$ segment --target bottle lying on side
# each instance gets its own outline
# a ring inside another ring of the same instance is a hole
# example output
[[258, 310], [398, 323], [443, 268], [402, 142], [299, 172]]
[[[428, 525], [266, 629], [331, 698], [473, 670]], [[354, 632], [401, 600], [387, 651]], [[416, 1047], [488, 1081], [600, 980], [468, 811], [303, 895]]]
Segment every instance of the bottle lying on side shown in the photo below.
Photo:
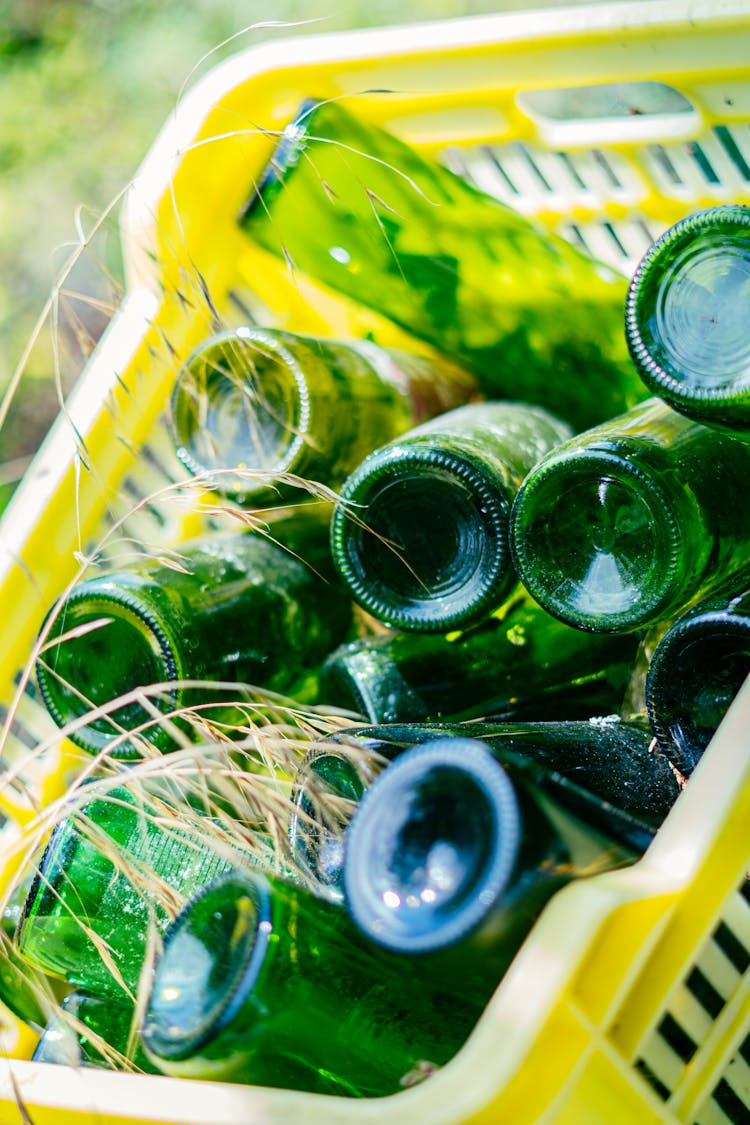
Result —
[[626, 336], [633, 360], [645, 385], [678, 411], [705, 424], [741, 433], [750, 429], [750, 328], [747, 315], [748, 288], [750, 284], [750, 207], [727, 204], [697, 212], [674, 224], [651, 246], [633, 275], [626, 306]]
[[750, 673], [750, 571], [746, 568], [694, 605], [676, 620], [664, 634], [654, 650], [646, 676], [646, 699], [649, 718], [661, 748], [685, 777], [692, 773], [734, 698]]
[[635, 631], [675, 615], [703, 589], [746, 564], [750, 550], [750, 507], [746, 502], [746, 483], [750, 470], [750, 445], [686, 418], [655, 398], [626, 413], [562, 444], [543, 459], [528, 475], [516, 498], [511, 519], [511, 546], [518, 575], [529, 593], [551, 613], [577, 628], [600, 631]]
[[[195, 896], [165, 936], [164, 953], [157, 963], [144, 1021], [143, 1042], [151, 1061], [167, 1073], [360, 1096], [388, 1095], [447, 1062], [463, 1043], [549, 895], [571, 879], [631, 862], [634, 857], [542, 794], [526, 776], [505, 773], [479, 743], [463, 739], [443, 739], [413, 751], [389, 767], [365, 797], [372, 797], [405, 760], [452, 745], [449, 753], [463, 764], [456, 771], [433, 769], [434, 786], [399, 788], [383, 817], [374, 855], [367, 859], [367, 842], [346, 853], [346, 885], [356, 929], [338, 907], [289, 884], [239, 871], [224, 876]], [[398, 895], [421, 935], [408, 952], [421, 954], [439, 948], [428, 934], [437, 925], [443, 945], [447, 929], [471, 956], [452, 960], [459, 972], [450, 971], [442, 954], [403, 957], [390, 948], [377, 924], [362, 937], [369, 888], [392, 918], [399, 918], [399, 907], [388, 895]], [[364, 802], [358, 815], [360, 840], [369, 835], [371, 821]], [[420, 908], [411, 909], [411, 892], [422, 896]]]
[[523, 764], [530, 772], [536, 764], [541, 784], [611, 836], [636, 850], [644, 849], [680, 794], [680, 785], [666, 755], [655, 748], [649, 726], [640, 720], [624, 721], [610, 716], [585, 721], [521, 723], [435, 723], [385, 725], [347, 729], [324, 740], [322, 746], [313, 746], [302, 761], [294, 782], [289, 837], [297, 871], [319, 894], [338, 902], [343, 896], [343, 866], [347, 827], [364, 793], [388, 764], [416, 746], [439, 738], [480, 739], [500, 765]]
[[460, 632], [443, 635], [406, 632], [369, 637], [340, 646], [324, 661], [319, 701], [354, 711], [371, 723], [420, 722], [435, 719], [458, 719], [489, 716], [508, 719], [584, 718], [616, 711], [620, 708], [638, 646], [636, 637], [588, 633], [559, 622], [522, 593], [515, 593], [504, 606], [480, 624]]
[[131, 1004], [135, 1001], [147, 952], [159, 934], [164, 931], [186, 897], [232, 865], [232, 858], [212, 847], [196, 827], [184, 828], [175, 814], [168, 816], [164, 804], [145, 805], [125, 788], [93, 796], [58, 824], [41, 859], [20, 918], [17, 939], [20, 955], [33, 966], [88, 992]]
[[339, 98], [324, 103], [308, 102], [286, 128], [241, 220], [249, 237], [296, 269], [387, 317], [474, 372], [484, 393], [491, 398], [509, 398], [538, 404], [582, 430], [632, 406], [647, 395], [628, 356], [622, 325], [627, 283], [623, 277], [471, 185], [384, 130], [356, 117]]
[[178, 377], [171, 400], [171, 416], [178, 457], [192, 474], [210, 473], [209, 482], [220, 493], [254, 504], [278, 504], [279, 498], [299, 493], [290, 482], [277, 479], [284, 473], [337, 488], [368, 453], [425, 419], [453, 408], [477, 395], [475, 379], [439, 356], [430, 359], [395, 349], [385, 349], [367, 341], [346, 343], [253, 326], [245, 326], [210, 337], [198, 348]]
[[[207, 702], [230, 701], [231, 693], [181, 686], [180, 680], [201, 680], [252, 685], [274, 691], [305, 694], [304, 678], [346, 634], [351, 620], [351, 603], [336, 581], [328, 545], [329, 507], [314, 505], [269, 527], [269, 534], [226, 534], [183, 545], [173, 566], [148, 559], [120, 571], [91, 578], [77, 584], [56, 615], [48, 640], [50, 645], [37, 663], [39, 686], [47, 708], [58, 726], [82, 719], [69, 737], [92, 754], [108, 748], [115, 758], [139, 757], [142, 742], [167, 750], [175, 747], [172, 735], [137, 698], [137, 689], [159, 683], [162, 688], [149, 698], [158, 715]], [[124, 696], [123, 704], [97, 711]], [[134, 732], [124, 741], [123, 732]]]
[[511, 505], [524, 478], [545, 454], [572, 435], [571, 429], [540, 408], [510, 401], [469, 404], [430, 420], [369, 455], [344, 483], [331, 525], [332, 554], [337, 570], [357, 602], [390, 627], [421, 631], [444, 632], [480, 621], [504, 601], [517, 581], [508, 544]]

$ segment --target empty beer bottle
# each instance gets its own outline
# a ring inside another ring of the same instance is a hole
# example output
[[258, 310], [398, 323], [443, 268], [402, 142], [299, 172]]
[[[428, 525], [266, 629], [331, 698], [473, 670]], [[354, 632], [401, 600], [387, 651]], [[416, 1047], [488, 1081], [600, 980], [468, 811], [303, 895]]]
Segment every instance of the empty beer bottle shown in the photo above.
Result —
[[165, 935], [164, 952], [157, 962], [143, 1026], [143, 1042], [153, 1063], [171, 1075], [242, 1082], [356, 1096], [374, 1096], [392, 1093], [449, 1059], [461, 1046], [491, 993], [492, 982], [473, 989], [458, 981], [434, 984], [424, 975], [408, 971], [402, 961], [362, 940], [342, 909], [312, 896], [300, 887], [239, 869], [223, 876], [195, 896]]
[[572, 435], [571, 429], [540, 408], [518, 403], [491, 402], [464, 406], [425, 423], [368, 456], [345, 483], [334, 512], [331, 531], [334, 563], [358, 603], [374, 616], [394, 628], [440, 632], [467, 626], [483, 618], [504, 601], [517, 581], [509, 553], [508, 532], [511, 505], [522, 480], [544, 455]]
[[546, 719], [584, 718], [619, 710], [637, 648], [637, 638], [589, 634], [562, 624], [524, 595], [515, 595], [499, 610], [478, 625], [456, 633], [441, 635], [402, 632], [365, 638], [339, 646], [323, 663], [320, 701], [354, 711], [373, 723], [418, 722], [433, 719], [464, 719], [486, 716], [511, 719]]
[[746, 569], [694, 605], [671, 625], [654, 649], [646, 679], [646, 699], [649, 717], [660, 746], [684, 776], [691, 773], [708, 745], [732, 701], [750, 672], [750, 570]]
[[295, 779], [289, 835], [298, 870], [319, 893], [335, 901], [343, 896], [343, 863], [345, 830], [364, 791], [390, 761], [419, 744], [447, 737], [481, 740], [500, 764], [521, 764], [531, 773], [533, 764], [539, 767], [538, 775], [549, 788], [551, 777], [559, 800], [575, 802], [578, 809], [612, 837], [642, 851], [681, 791], [666, 754], [653, 750], [651, 733], [646, 723], [609, 716], [584, 722], [492, 723], [481, 722], [383, 725], [348, 729], [326, 740], [327, 745], [313, 747], [304, 758]]
[[634, 274], [627, 299], [626, 332], [631, 355], [644, 383], [676, 410], [702, 422], [735, 431], [750, 430], [750, 330], [747, 313], [750, 284], [750, 207], [728, 204], [698, 212], [678, 221], [651, 246]]
[[466, 402], [476, 391], [474, 378], [442, 359], [430, 359], [366, 342], [347, 343], [264, 328], [244, 326], [212, 336], [197, 349], [177, 381], [172, 398], [172, 419], [179, 458], [192, 473], [210, 473], [209, 482], [217, 491], [254, 504], [277, 503], [280, 496], [293, 494], [294, 485], [278, 478], [286, 473], [337, 488], [367, 454], [420, 421]]
[[656, 398], [559, 446], [532, 470], [517, 495], [511, 519], [511, 546], [519, 578], [532, 596], [551, 613], [580, 629], [623, 631], [639, 629], [674, 615], [705, 587], [744, 565], [750, 551], [750, 509], [745, 501], [745, 481], [750, 471], [750, 445], [685, 418]]
[[56, 827], [42, 858], [28, 896], [19, 928], [18, 944], [21, 955], [34, 966], [93, 994], [134, 1001], [148, 948], [155, 935], [163, 932], [185, 898], [232, 864], [207, 843], [205, 837], [181, 827], [175, 815], [165, 821], [165, 806], [144, 804], [123, 787], [106, 794], [94, 795]]
[[440, 738], [404, 753], [382, 773], [362, 798], [348, 833], [344, 867], [345, 898], [351, 917], [364, 935], [389, 950], [402, 954], [430, 956], [434, 976], [458, 977], [468, 986], [490, 974], [499, 981], [546, 902], [557, 889], [577, 876], [594, 874], [633, 861], [634, 853], [617, 845], [541, 790], [535, 775], [519, 763], [500, 765], [480, 741], [464, 738]]
[[474, 371], [487, 396], [539, 403], [580, 430], [622, 411], [646, 396], [628, 355], [621, 321], [627, 283], [621, 276], [469, 184], [387, 132], [354, 116], [339, 100], [320, 103], [308, 102], [286, 130], [244, 214], [244, 228], [259, 245], [284, 257], [299, 270], [388, 317]]
[[138, 738], [165, 750], [173, 747], [172, 737], [133, 694], [136, 688], [163, 684], [151, 701], [162, 714], [212, 700], [230, 700], [228, 694], [181, 686], [179, 680], [202, 680], [246, 684], [294, 694], [305, 675], [346, 635], [351, 616], [350, 602], [335, 581], [328, 543], [329, 508], [315, 506], [271, 527], [268, 538], [260, 534], [226, 534], [183, 545], [173, 564], [147, 559], [121, 571], [89, 578], [75, 587], [57, 614], [49, 638], [54, 643], [38, 662], [38, 678], [42, 696], [54, 720], [60, 727], [124, 696], [124, 702], [81, 722], [69, 736], [90, 753], [110, 748], [113, 757], [134, 757], [140, 753], [136, 737], [123, 740], [123, 733], [140, 729]]
[[75, 990], [66, 996], [48, 1023], [33, 1054], [32, 1061], [70, 1066], [99, 1067], [107, 1069], [133, 1069], [149, 1073], [159, 1073], [146, 1057], [135, 1029], [135, 1010], [134, 1005]]

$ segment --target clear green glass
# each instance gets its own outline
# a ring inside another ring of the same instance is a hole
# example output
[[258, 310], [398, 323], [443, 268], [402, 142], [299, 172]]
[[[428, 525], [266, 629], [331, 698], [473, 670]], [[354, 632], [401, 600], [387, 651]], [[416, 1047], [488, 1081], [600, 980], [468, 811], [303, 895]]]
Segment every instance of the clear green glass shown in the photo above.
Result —
[[444, 635], [403, 632], [370, 637], [339, 646], [327, 659], [322, 669], [320, 701], [353, 710], [373, 723], [401, 722], [488, 717], [529, 720], [583, 718], [619, 710], [637, 650], [637, 638], [587, 633], [557, 621], [526, 596], [518, 595], [476, 627]]
[[646, 723], [635, 720], [626, 722], [611, 716], [585, 721], [521, 723], [490, 723], [480, 722], [382, 725], [349, 729], [325, 740], [326, 745], [310, 749], [295, 777], [289, 833], [296, 868], [320, 895], [339, 902], [343, 895], [343, 868], [346, 828], [364, 792], [388, 763], [412, 747], [445, 736], [481, 739], [499, 764], [523, 765], [532, 773], [534, 764], [540, 767], [537, 776], [564, 803], [572, 804], [581, 816], [635, 850], [644, 850], [681, 791], [666, 754], [653, 750], [651, 733]]
[[750, 430], [750, 324], [747, 313], [750, 296], [750, 207], [728, 204], [698, 212], [674, 224], [651, 246], [634, 274], [627, 299], [626, 330], [631, 356], [645, 384], [675, 409], [703, 423], [741, 432]]
[[133, 1034], [135, 1006], [75, 990], [66, 996], [59, 1009], [48, 1023], [34, 1051], [31, 1061], [70, 1066], [98, 1067], [108, 1069], [124, 1069], [126, 1061], [132, 1064], [132, 1068], [147, 1073], [159, 1073], [146, 1057], [137, 1034]]
[[426, 958], [436, 979], [457, 979], [469, 983], [490, 971], [499, 981], [546, 902], [557, 889], [577, 876], [619, 867], [635, 858], [633, 853], [615, 844], [556, 801], [538, 785], [538, 768], [508, 761], [502, 767], [480, 740], [444, 736], [405, 752], [378, 777], [361, 800], [348, 832], [344, 862], [344, 884], [347, 909], [363, 934], [392, 952], [409, 955], [409, 968]]
[[170, 830], [150, 811], [140, 806], [126, 789], [118, 788], [109, 794], [94, 797], [58, 825], [41, 860], [36, 877], [28, 895], [18, 934], [19, 953], [32, 965], [91, 993], [134, 1001], [151, 937], [164, 932], [185, 898], [231, 864], [194, 833]]
[[[81, 582], [72, 592], [55, 620], [50, 638], [104, 619], [107, 623], [58, 644], [37, 664], [39, 687], [52, 717], [61, 726], [142, 686], [191, 679], [245, 684], [303, 696], [305, 674], [316, 668], [327, 652], [345, 637], [351, 621], [351, 604], [335, 579], [328, 543], [329, 508], [317, 505], [271, 527], [269, 538], [259, 534], [223, 535], [183, 545], [179, 554], [180, 570], [147, 559], [117, 573], [105, 574]], [[120, 737], [146, 723], [139, 737], [162, 749], [174, 748], [170, 735], [135, 698], [80, 726], [70, 737], [90, 753], [112, 747], [113, 757], [134, 757], [140, 754], [137, 741]], [[231, 701], [227, 693], [169, 685], [151, 699], [162, 713], [207, 702]]]
[[701, 599], [671, 625], [654, 649], [646, 679], [646, 701], [650, 720], [659, 745], [684, 775], [692, 773], [734, 698], [750, 673], [750, 570], [746, 568], [707, 596]]
[[178, 456], [192, 473], [209, 473], [211, 486], [241, 502], [274, 504], [297, 491], [291, 482], [277, 479], [282, 474], [290, 474], [336, 488], [368, 453], [418, 422], [467, 401], [476, 391], [475, 379], [441, 358], [430, 359], [366, 342], [351, 343], [289, 333], [267, 328], [245, 326], [210, 337], [198, 348], [179, 377], [173, 393], [171, 414]]
[[245, 231], [258, 243], [292, 263], [295, 268], [383, 314], [474, 371], [487, 397], [528, 401], [541, 405], [581, 430], [622, 411], [646, 396], [628, 356], [621, 319], [628, 284], [624, 278], [480, 191], [383, 130], [356, 118], [339, 99], [320, 104], [308, 103], [286, 129], [243, 218]]
[[331, 537], [333, 561], [356, 601], [377, 618], [395, 628], [439, 632], [464, 627], [482, 619], [503, 602], [517, 581], [509, 553], [508, 532], [511, 504], [525, 476], [544, 455], [572, 435], [571, 429], [540, 408], [518, 403], [491, 402], [466, 405], [419, 426], [370, 455], [345, 482], [332, 519]]
[[704, 588], [744, 565], [750, 555], [750, 508], [746, 501], [746, 482], [750, 473], [750, 445], [686, 418], [655, 398], [625, 414], [568, 441], [543, 459], [527, 478], [516, 497], [511, 519], [511, 547], [520, 579], [533, 598], [559, 618], [583, 630], [635, 631], [674, 615]]
[[168, 1074], [195, 1078], [218, 1079], [354, 1096], [376, 1096], [393, 1093], [451, 1057], [463, 1043], [492, 991], [492, 980], [436, 982], [361, 938], [343, 911], [296, 886], [245, 871], [235, 871], [205, 888], [190, 902], [165, 937], [164, 953], [157, 963], [144, 1022], [143, 1042], [153, 1062]]

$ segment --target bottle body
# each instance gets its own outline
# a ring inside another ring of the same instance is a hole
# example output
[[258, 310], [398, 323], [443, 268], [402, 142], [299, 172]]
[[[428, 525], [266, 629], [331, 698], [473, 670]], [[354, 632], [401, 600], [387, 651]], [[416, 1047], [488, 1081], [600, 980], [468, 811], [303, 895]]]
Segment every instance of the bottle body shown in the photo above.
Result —
[[443, 1064], [458, 1050], [489, 996], [487, 989], [472, 994], [455, 983], [449, 988], [436, 987], [420, 974], [407, 974], [401, 961], [362, 940], [342, 910], [280, 880], [237, 870], [215, 881], [189, 903], [166, 935], [164, 953], [157, 962], [144, 1022], [143, 1041], [152, 1061], [168, 1074], [243, 1082], [357, 1096], [376, 1096], [397, 1091], [421, 1066]]
[[518, 575], [529, 593], [551, 613], [580, 629], [622, 631], [641, 629], [677, 612], [703, 588], [744, 565], [750, 549], [750, 514], [744, 501], [744, 481], [750, 468], [750, 447], [741, 441], [691, 421], [655, 398], [620, 417], [573, 438], [548, 455], [528, 476], [516, 498], [511, 519], [511, 547]]
[[[292, 693], [305, 673], [314, 668], [333, 645], [344, 639], [350, 620], [350, 605], [335, 581], [330, 560], [327, 519], [314, 510], [282, 525], [278, 544], [260, 534], [224, 535], [185, 544], [174, 567], [147, 559], [126, 570], [85, 580], [74, 589], [55, 618], [50, 639], [81, 628], [85, 632], [60, 641], [37, 664], [38, 677], [43, 699], [58, 725], [81, 720], [70, 737], [90, 753], [106, 749], [115, 757], [136, 757], [139, 753], [137, 739], [123, 734], [136, 731], [141, 740], [165, 750], [173, 746], [171, 735], [134, 696], [136, 689], [153, 684], [164, 685], [153, 697], [153, 705], [162, 713], [212, 700], [231, 700], [226, 691], [212, 695], [209, 688], [184, 688], [173, 681], [201, 680], [252, 685]], [[93, 708], [108, 708], [86, 720]], [[123, 704], [106, 707], [123, 696]]]
[[446, 361], [381, 348], [368, 342], [348, 343], [252, 326], [219, 333], [202, 343], [177, 380], [172, 397], [171, 416], [178, 457], [193, 474], [204, 474], [218, 492], [254, 503], [278, 503], [279, 497], [294, 494], [294, 484], [286, 478], [289, 474], [336, 488], [369, 452], [421, 420], [460, 404], [476, 394], [473, 378]]
[[518, 403], [490, 402], [461, 407], [420, 426], [373, 453], [347, 478], [334, 511], [331, 530], [332, 554], [339, 573], [354, 597], [368, 612], [391, 627], [438, 632], [464, 627], [481, 619], [503, 602], [516, 580], [508, 549], [508, 529], [511, 504], [524, 477], [546, 453], [572, 435], [572, 430], [542, 409]]
[[162, 933], [185, 897], [231, 865], [194, 832], [169, 830], [158, 823], [158, 817], [139, 806], [129, 791], [119, 788], [108, 795], [93, 798], [57, 826], [39, 864], [38, 873], [30, 889], [19, 928], [18, 944], [21, 955], [32, 965], [86, 991], [121, 1001], [135, 1000], [147, 950], [155, 934]]
[[531, 774], [537, 765], [541, 786], [550, 788], [554, 796], [614, 838], [637, 850], [643, 850], [681, 791], [666, 755], [652, 751], [652, 736], [646, 724], [637, 721], [625, 722], [610, 716], [585, 722], [490, 723], [482, 722], [383, 725], [347, 729], [306, 754], [295, 778], [289, 836], [298, 871], [314, 886], [316, 893], [339, 902], [343, 896], [343, 874], [346, 830], [364, 793], [389, 762], [418, 745], [441, 738], [479, 739], [501, 765], [522, 765]]
[[646, 678], [646, 701], [650, 721], [660, 747], [684, 776], [692, 773], [735, 696], [750, 673], [750, 571], [745, 569], [694, 605], [668, 628], [653, 651]]
[[339, 100], [307, 105], [287, 129], [244, 215], [245, 231], [263, 247], [283, 256], [300, 270], [385, 315], [473, 371], [488, 397], [536, 402], [581, 430], [627, 408], [646, 395], [627, 356], [621, 325], [626, 283], [620, 276], [473, 187], [385, 131], [355, 118]]
[[441, 635], [403, 632], [366, 638], [340, 646], [327, 658], [322, 671], [321, 701], [357, 712], [373, 723], [408, 722], [493, 716], [506, 719], [583, 718], [619, 710], [637, 647], [635, 638], [588, 634], [559, 622], [521, 593], [508, 601], [505, 606], [480, 624], [456, 634]]
[[747, 293], [750, 282], [750, 207], [729, 205], [707, 209], [684, 218], [666, 231], [649, 249], [633, 276], [626, 305], [626, 333], [631, 355], [644, 383], [676, 410], [703, 423], [741, 432], [750, 430], [750, 333], [747, 322]]

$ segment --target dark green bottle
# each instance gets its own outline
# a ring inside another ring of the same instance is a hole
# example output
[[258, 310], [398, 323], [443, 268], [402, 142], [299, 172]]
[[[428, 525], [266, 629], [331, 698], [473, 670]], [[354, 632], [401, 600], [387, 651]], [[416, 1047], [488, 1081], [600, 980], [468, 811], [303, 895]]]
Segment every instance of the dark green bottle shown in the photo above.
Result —
[[135, 1009], [133, 1005], [75, 990], [66, 996], [44, 1030], [32, 1057], [32, 1061], [76, 1067], [98, 1067], [108, 1069], [133, 1069], [149, 1073], [159, 1073], [146, 1057], [135, 1027]]
[[245, 326], [210, 337], [195, 351], [174, 387], [171, 412], [178, 456], [192, 474], [209, 474], [207, 480], [216, 490], [243, 502], [278, 504], [279, 498], [300, 492], [291, 481], [277, 479], [285, 473], [336, 488], [369, 452], [421, 421], [465, 402], [476, 394], [475, 379], [441, 358], [430, 359], [363, 341], [348, 343], [265, 328]]
[[[161, 713], [208, 702], [231, 701], [231, 692], [178, 686], [174, 681], [201, 680], [252, 685], [274, 691], [304, 694], [304, 678], [346, 634], [351, 620], [351, 603], [335, 580], [328, 543], [329, 508], [325, 506], [301, 509], [296, 517], [270, 526], [269, 534], [233, 534], [195, 541], [180, 548], [175, 567], [148, 559], [124, 570], [91, 578], [75, 587], [55, 619], [49, 639], [99, 621], [105, 623], [53, 647], [37, 662], [39, 685], [47, 708], [59, 726], [81, 719], [91, 711], [151, 683], [166, 685], [151, 700]], [[72, 729], [70, 738], [90, 753], [107, 749], [114, 758], [138, 757], [144, 741], [161, 749], [173, 748], [172, 736], [133, 696], [126, 702]]]
[[[93, 797], [57, 825], [42, 858], [26, 902], [18, 933], [18, 947], [23, 957], [35, 967], [93, 994], [134, 1002], [150, 942], [166, 928], [186, 897], [231, 865], [228, 859], [208, 844], [206, 837], [164, 823], [164, 807], [144, 806], [124, 788], [118, 788], [107, 794]], [[179, 826], [176, 816], [167, 819]]]
[[671, 625], [654, 649], [646, 679], [646, 701], [650, 720], [659, 745], [683, 775], [687, 776], [693, 771], [736, 695], [750, 673], [750, 570], [746, 569], [694, 605]]
[[631, 355], [644, 383], [676, 410], [703, 423], [737, 431], [750, 430], [750, 328], [747, 312], [750, 295], [750, 207], [728, 204], [697, 212], [676, 223], [650, 247], [634, 274], [627, 299], [626, 332]]
[[571, 429], [540, 408], [508, 401], [466, 405], [425, 423], [368, 456], [345, 483], [334, 512], [331, 531], [333, 561], [356, 601], [375, 617], [394, 628], [439, 632], [465, 627], [485, 617], [506, 599], [517, 580], [509, 554], [508, 533], [511, 504], [525, 476], [546, 453], [573, 435]]
[[286, 130], [243, 216], [244, 229], [261, 246], [285, 258], [290, 265], [384, 315], [475, 372], [486, 396], [536, 402], [581, 430], [626, 409], [646, 395], [628, 356], [621, 319], [628, 284], [623, 277], [475, 188], [387, 132], [354, 116], [339, 99], [323, 103], [308, 102]]
[[557, 797], [564, 802], [575, 801], [575, 807], [611, 837], [642, 851], [682, 790], [665, 754], [653, 748], [651, 733], [644, 721], [625, 721], [609, 716], [583, 721], [496, 724], [480, 722], [382, 725], [348, 729], [324, 740], [324, 745], [313, 747], [304, 758], [295, 779], [289, 835], [298, 873], [320, 894], [338, 902], [343, 894], [344, 839], [348, 824], [364, 792], [388, 762], [417, 745], [445, 736], [481, 739], [500, 765], [522, 764], [530, 770], [535, 763], [545, 786], [554, 784]]
[[362, 940], [341, 908], [316, 898], [299, 887], [247, 871], [237, 871], [221, 877], [193, 898], [165, 936], [164, 953], [157, 962], [143, 1026], [143, 1041], [150, 1058], [163, 1072], [178, 1076], [239, 1082], [353, 1096], [377, 1096], [393, 1093], [451, 1058], [467, 1037], [496, 983], [487, 980], [469, 988], [459, 981], [433, 983], [427, 975], [413, 972], [402, 961]]
[[366, 937], [391, 951], [410, 956], [406, 971], [419, 969], [422, 956], [430, 965], [435, 979], [460, 979], [469, 988], [485, 977], [501, 978], [546, 902], [556, 890], [578, 876], [591, 875], [631, 862], [637, 855], [617, 845], [563, 806], [539, 785], [534, 766], [529, 772], [519, 763], [500, 765], [481, 741], [446, 736], [413, 748], [391, 763], [363, 796], [348, 832], [344, 866], [345, 903], [356, 925]]
[[746, 501], [746, 481], [750, 472], [750, 445], [686, 418], [655, 398], [620, 417], [573, 438], [545, 457], [526, 479], [517, 496], [511, 519], [511, 546], [518, 575], [531, 596], [555, 616], [582, 630], [634, 631], [674, 615], [704, 588], [741, 567], [750, 558], [750, 507]]
[[637, 649], [637, 638], [589, 634], [562, 624], [521, 593], [478, 626], [454, 633], [441, 635], [404, 632], [370, 637], [339, 646], [323, 664], [320, 701], [354, 711], [373, 723], [402, 722], [483, 717], [529, 720], [583, 718], [619, 710]]

